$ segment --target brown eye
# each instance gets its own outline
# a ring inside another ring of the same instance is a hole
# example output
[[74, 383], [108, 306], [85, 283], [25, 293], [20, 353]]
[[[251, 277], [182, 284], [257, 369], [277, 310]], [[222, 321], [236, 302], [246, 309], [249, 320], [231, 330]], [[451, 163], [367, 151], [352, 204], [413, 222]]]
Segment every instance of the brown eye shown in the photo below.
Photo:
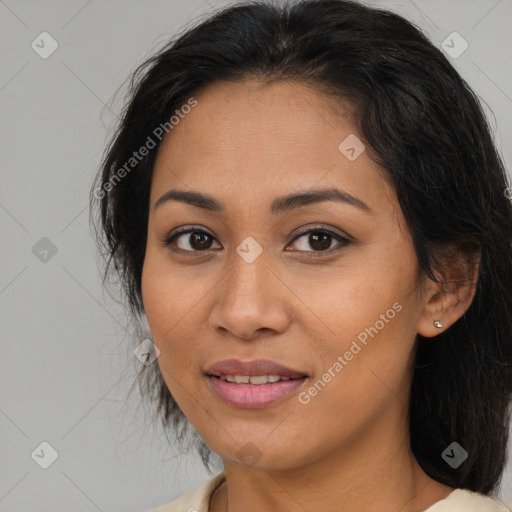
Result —
[[[211, 234], [201, 229], [190, 228], [188, 229], [182, 228], [165, 240], [165, 246], [173, 246], [172, 250], [185, 253], [198, 253], [212, 249], [212, 242], [217, 240]], [[295, 238], [293, 242], [301, 239], [305, 239], [299, 252], [311, 253], [310, 256], [320, 256], [324, 253], [337, 252], [330, 250], [333, 242], [338, 242], [340, 248], [350, 244], [350, 240], [340, 235], [329, 230], [321, 229], [316, 228], [305, 231]]]
[[211, 237], [207, 234], [203, 232], [194, 232], [190, 234], [189, 242], [192, 247], [196, 250], [202, 250], [209, 249], [211, 245]]
[[308, 242], [312, 248], [322, 251], [330, 248], [332, 240], [332, 236], [326, 233], [313, 233], [309, 235]]
[[[189, 230], [179, 232], [174, 234], [165, 241], [165, 245], [174, 245], [176, 241], [183, 242], [182, 246], [178, 245], [178, 250], [189, 252], [198, 252], [207, 250], [211, 248], [211, 244], [214, 239], [210, 234], [202, 230], [196, 229], [187, 229]], [[184, 235], [188, 235], [188, 237], [184, 237]]]
[[[294, 239], [294, 243], [302, 238], [306, 240], [301, 244], [303, 248], [298, 250], [305, 252], [325, 252], [329, 250], [333, 241], [339, 242], [338, 245], [345, 246], [351, 242], [348, 239], [340, 235], [327, 230], [313, 229], [302, 233]], [[313, 251], [308, 251], [308, 247], [313, 249]]]

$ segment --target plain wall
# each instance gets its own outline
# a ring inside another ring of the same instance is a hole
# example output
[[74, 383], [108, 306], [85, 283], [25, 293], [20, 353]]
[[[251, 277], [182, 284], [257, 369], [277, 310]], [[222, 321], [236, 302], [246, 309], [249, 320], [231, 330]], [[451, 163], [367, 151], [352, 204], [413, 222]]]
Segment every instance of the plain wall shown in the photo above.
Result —
[[[180, 454], [176, 446], [170, 446], [158, 427], [149, 429], [138, 399], [125, 400], [136, 369], [128, 344], [124, 310], [102, 290], [96, 251], [89, 227], [88, 192], [115, 117], [108, 109], [113, 94], [137, 66], [171, 35], [201, 15], [229, 3], [220, 0], [86, 1], [6, 1], [0, 2], [0, 36], [2, 44], [2, 64], [0, 68], [1, 150], [0, 218], [2, 233], [0, 288], [0, 317], [2, 333], [0, 429], [0, 511], [144, 511], [168, 502], [210, 478], [195, 452]], [[508, 0], [449, 1], [405, 0], [372, 2], [394, 10], [420, 25], [438, 46], [452, 31], [460, 32], [470, 47], [452, 63], [487, 104], [501, 154], [511, 172], [512, 99], [512, 2]], [[56, 51], [44, 60], [30, 45], [45, 30], [59, 43]], [[44, 470], [30, 456], [45, 440], [58, 452], [58, 459]], [[501, 500], [512, 506], [512, 471], [510, 463], [502, 481]]]

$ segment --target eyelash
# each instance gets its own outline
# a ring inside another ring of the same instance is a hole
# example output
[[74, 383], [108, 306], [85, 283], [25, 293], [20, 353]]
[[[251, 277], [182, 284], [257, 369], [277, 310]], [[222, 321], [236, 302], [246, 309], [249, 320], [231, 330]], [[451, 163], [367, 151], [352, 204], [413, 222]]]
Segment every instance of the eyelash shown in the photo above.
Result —
[[[306, 235], [311, 234], [327, 234], [334, 238], [336, 241], [341, 242], [341, 247], [334, 251], [330, 249], [326, 251], [298, 251], [304, 253], [312, 253], [307, 257], [319, 257], [332, 254], [339, 251], [350, 244], [352, 244], [350, 240], [328, 229], [322, 228], [310, 228], [310, 229], [299, 232], [290, 243], [292, 243]], [[185, 227], [178, 228], [176, 232], [167, 238], [164, 242], [166, 246], [171, 246], [176, 239], [180, 236], [187, 234], [195, 233], [204, 234], [215, 240], [215, 238], [209, 233], [199, 228], [183, 226]], [[206, 249], [202, 251], [195, 250], [171, 249], [173, 252], [188, 253], [205, 253], [216, 249]]]

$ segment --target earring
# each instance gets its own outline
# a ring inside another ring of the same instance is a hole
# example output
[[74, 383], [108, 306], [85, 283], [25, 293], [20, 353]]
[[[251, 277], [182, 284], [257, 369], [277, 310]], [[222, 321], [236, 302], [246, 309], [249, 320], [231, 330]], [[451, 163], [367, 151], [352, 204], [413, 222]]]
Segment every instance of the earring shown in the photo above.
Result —
[[444, 326], [440, 323], [442, 322], [436, 321], [434, 321], [434, 323], [435, 327], [440, 328], [441, 328]]

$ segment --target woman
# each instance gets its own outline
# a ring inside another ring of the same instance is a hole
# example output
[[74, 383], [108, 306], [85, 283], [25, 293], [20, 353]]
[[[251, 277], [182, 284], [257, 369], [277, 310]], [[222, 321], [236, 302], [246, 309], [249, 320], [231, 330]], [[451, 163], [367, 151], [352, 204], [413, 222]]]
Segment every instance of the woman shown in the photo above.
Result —
[[200, 487], [156, 511], [378, 511], [382, 512], [507, 511], [490, 495], [497, 490], [505, 462], [512, 387], [512, 213], [505, 170], [476, 96], [443, 55], [417, 28], [396, 14], [341, 0], [307, 0], [280, 5], [252, 1], [224, 9], [178, 37], [135, 71], [130, 98], [93, 187], [91, 200], [99, 210], [100, 243], [119, 272], [133, 317], [146, 318], [155, 347], [141, 374], [165, 426], [175, 430], [190, 421], [206, 469], [211, 449], [222, 458], [225, 469]]

